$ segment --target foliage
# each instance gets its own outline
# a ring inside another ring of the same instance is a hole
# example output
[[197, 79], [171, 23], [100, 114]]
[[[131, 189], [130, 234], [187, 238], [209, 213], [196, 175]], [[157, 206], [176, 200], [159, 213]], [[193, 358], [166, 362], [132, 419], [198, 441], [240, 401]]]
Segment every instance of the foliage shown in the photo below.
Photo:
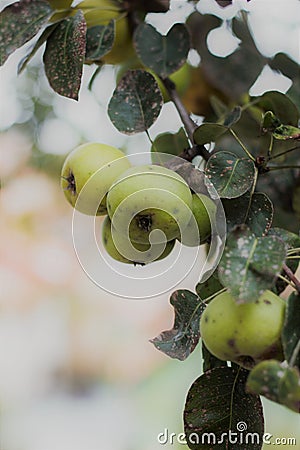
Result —
[[[169, 8], [169, 1], [139, 2], [135, 0], [120, 2], [111, 0], [121, 17], [128, 21], [132, 34], [132, 46], [142, 68], [124, 73], [116, 88], [108, 105], [108, 114], [115, 127], [122, 133], [131, 134], [146, 132], [158, 118], [163, 104], [163, 97], [159, 85], [149, 69], [159, 77], [179, 112], [183, 125], [177, 133], [164, 132], [152, 142], [152, 150], [179, 156], [191, 162], [195, 156], [200, 156], [205, 167], [206, 187], [212, 198], [217, 191], [225, 211], [227, 226], [227, 240], [223, 256], [216, 272], [205, 282], [199, 280], [194, 293], [187, 290], [177, 290], [171, 296], [170, 302], [174, 309], [174, 327], [151, 340], [155, 347], [170, 357], [184, 360], [194, 351], [200, 338], [198, 321], [208, 302], [219, 293], [227, 290], [240, 302], [253, 302], [268, 288], [279, 295], [289, 283], [294, 291], [287, 300], [286, 317], [282, 333], [283, 361], [267, 360], [260, 363], [250, 371], [217, 359], [202, 345], [203, 373], [190, 388], [184, 409], [184, 424], [187, 437], [194, 433], [226, 433], [235, 428], [239, 421], [245, 421], [254, 433], [263, 434], [263, 415], [260, 394], [299, 413], [300, 295], [300, 283], [295, 275], [300, 251], [299, 161], [300, 139], [299, 116], [299, 66], [286, 55], [278, 52], [272, 59], [261, 55], [247, 24], [247, 14], [243, 11], [231, 20], [232, 32], [241, 41], [238, 49], [225, 58], [216, 57], [208, 50], [206, 40], [208, 33], [221, 24], [221, 19], [213, 15], [200, 13], [195, 9], [184, 24], [174, 24], [165, 36], [144, 21], [148, 12], [165, 13]], [[39, 48], [45, 45], [43, 57], [45, 72], [51, 86], [56, 93], [77, 100], [80, 93], [83, 64], [94, 64], [97, 74], [116, 41], [116, 26], [118, 19], [113, 18], [106, 23], [87, 28], [83, 10], [73, 7], [71, 1], [61, 10], [56, 9], [53, 2], [42, 0], [22, 0], [6, 7], [0, 14], [0, 61], [2, 65], [17, 48], [32, 40], [32, 48], [19, 65], [19, 72], [23, 71]], [[186, 63], [190, 48], [196, 50], [202, 58], [199, 69], [201, 84], [208, 96], [200, 105], [200, 110], [177, 93], [175, 85], [168, 77]], [[266, 64], [289, 77], [293, 83], [287, 94], [269, 90], [260, 96], [250, 97], [248, 91]], [[190, 113], [200, 114], [205, 118], [199, 127], [190, 119]], [[212, 448], [204, 444], [194, 444], [191, 440], [188, 444], [191, 449]], [[236, 448], [225, 440], [218, 448]], [[223, 9], [232, 1], [216, 1]], [[260, 442], [250, 448], [262, 448]], [[205, 101], [209, 106], [202, 108]]]

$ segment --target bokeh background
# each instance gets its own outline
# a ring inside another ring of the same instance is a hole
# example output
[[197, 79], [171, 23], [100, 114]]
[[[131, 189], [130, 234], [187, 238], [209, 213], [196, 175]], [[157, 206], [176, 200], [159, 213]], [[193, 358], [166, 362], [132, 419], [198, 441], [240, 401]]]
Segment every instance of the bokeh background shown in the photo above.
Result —
[[[137, 301], [111, 296], [94, 285], [80, 267], [73, 248], [71, 231], [72, 209], [66, 202], [59, 185], [59, 176], [62, 163], [67, 153], [80, 143], [91, 141], [103, 142], [121, 148], [128, 153], [148, 151], [151, 145], [145, 135], [127, 137], [116, 131], [106, 115], [106, 107], [115, 85], [116, 69], [105, 65], [90, 91], [86, 88], [94, 68], [85, 67], [79, 102], [60, 97], [52, 92], [44, 75], [40, 50], [22, 75], [16, 76], [17, 65], [30, 43], [10, 57], [0, 71], [0, 175], [1, 179], [0, 212], [0, 253], [1, 303], [0, 324], [0, 450], [137, 450], [182, 449], [187, 448], [179, 443], [160, 445], [156, 437], [166, 429], [176, 433], [182, 432], [182, 412], [188, 388], [202, 370], [199, 346], [186, 362], [172, 361], [156, 350], [148, 340], [172, 326], [173, 316], [168, 300], [169, 294], [147, 300]], [[269, 57], [282, 50], [300, 63], [299, 38], [300, 1], [296, 0], [252, 0], [248, 5], [242, 0], [223, 10], [212, 0], [200, 0], [198, 7], [201, 12], [212, 12], [227, 21], [242, 6], [247, 8], [257, 44], [261, 52]], [[277, 437], [296, 437], [300, 449], [299, 416], [282, 407], [265, 401], [266, 431]], [[286, 93], [292, 83], [289, 79], [266, 67], [250, 91], [255, 95], [274, 88]], [[182, 21], [191, 9], [183, 0], [173, 0], [170, 14], [149, 14], [149, 21], [165, 32], [175, 20]], [[208, 37], [209, 50], [224, 57], [239, 45], [224, 25]], [[181, 124], [172, 104], [166, 103], [158, 120], [149, 131], [152, 138], [164, 131], [177, 131]], [[179, 287], [193, 289], [197, 279], [188, 277]], [[12, 2], [0, 0], [0, 9]], [[191, 54], [191, 61], [198, 63], [197, 56]], [[195, 117], [199, 124], [203, 118]], [[281, 445], [292, 449], [296, 446]]]

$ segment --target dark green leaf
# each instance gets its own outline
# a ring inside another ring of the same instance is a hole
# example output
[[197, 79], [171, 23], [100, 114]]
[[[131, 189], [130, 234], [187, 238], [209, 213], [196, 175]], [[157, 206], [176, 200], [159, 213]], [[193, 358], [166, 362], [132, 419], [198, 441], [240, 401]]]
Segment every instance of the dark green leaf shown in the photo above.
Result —
[[254, 302], [266, 289], [270, 289], [275, 285], [276, 277], [281, 271], [286, 255], [286, 244], [279, 238], [275, 236], [256, 237], [255, 234], [245, 227], [238, 227], [229, 234], [223, 255], [219, 265], [219, 277], [222, 284], [227, 287], [234, 297], [241, 302]]
[[210, 53], [207, 47], [207, 36], [210, 31], [221, 25], [220, 20], [213, 16], [206, 14], [194, 13], [189, 18], [187, 22], [188, 26], [191, 31], [193, 45], [199, 53], [201, 57], [201, 66], [211, 85], [218, 89], [230, 99], [239, 100], [249, 89], [253, 84], [262, 70], [265, 64], [265, 60], [256, 47], [247, 25], [247, 17], [243, 16], [242, 20], [234, 18], [232, 22], [233, 33], [242, 41], [237, 50], [225, 58], [216, 56]]
[[185, 360], [194, 350], [199, 340], [199, 325], [200, 317], [205, 307], [201, 300], [198, 296], [187, 290], [178, 290], [173, 293], [170, 299], [170, 302], [174, 309], [175, 318], [173, 327], [173, 329], [162, 332], [159, 336], [149, 341], [153, 343], [156, 348], [169, 356], [181, 360]]
[[[209, 450], [214, 449], [225, 450], [243, 450], [247, 448], [254, 450], [261, 450], [264, 425], [262, 405], [259, 396], [250, 394], [245, 391], [245, 385], [249, 371], [227, 367], [218, 367], [206, 372], [195, 381], [188, 392], [184, 413], [184, 427], [187, 443], [191, 450]], [[256, 439], [246, 442], [247, 433], [256, 434]], [[232, 439], [231, 433], [236, 433], [236, 439]]]
[[242, 111], [240, 106], [235, 106], [225, 117], [223, 121], [223, 125], [229, 128], [233, 126], [232, 125], [238, 122], [241, 117]]
[[259, 395], [263, 395], [270, 400], [286, 406], [292, 410], [299, 413], [300, 411], [300, 378], [298, 369], [296, 367], [292, 368], [287, 366], [286, 363], [281, 363], [276, 360], [266, 360], [256, 365], [249, 375], [247, 382], [247, 391]]
[[169, 154], [178, 155], [185, 149], [189, 148], [189, 142], [186, 134], [183, 128], [179, 128], [181, 129], [176, 133], [163, 133], [158, 135], [153, 142], [151, 149], [152, 152], [156, 152]]
[[110, 51], [113, 45], [115, 37], [115, 21], [111, 20], [107, 25], [99, 25], [89, 28], [88, 27], [86, 38], [86, 51], [85, 58], [86, 62], [91, 63], [94, 61], [100, 60], [102, 56], [103, 56]]
[[263, 116], [262, 123], [262, 127], [263, 131], [268, 131], [272, 132], [275, 131], [276, 128], [281, 125], [281, 124], [280, 120], [276, 117], [272, 111], [267, 111]]
[[256, 170], [253, 161], [247, 158], [240, 158], [235, 154], [225, 151], [220, 151], [210, 157], [206, 165], [205, 172], [207, 177], [206, 179], [208, 190], [212, 184], [221, 198], [234, 198], [243, 195], [253, 185]]
[[212, 369], [219, 367], [227, 367], [227, 362], [225, 361], [220, 360], [209, 352], [202, 340], [202, 349], [203, 367], [203, 371], [206, 372]]
[[1, 29], [0, 30], [0, 65], [3, 65], [7, 59], [16, 49], [20, 47], [36, 35], [39, 31], [47, 22], [53, 12], [53, 10], [48, 2], [43, 0], [22, 0], [24, 1], [14, 3], [6, 7], [0, 14]]
[[[282, 341], [284, 353], [286, 360], [290, 361], [292, 357], [294, 351], [297, 350], [297, 345], [299, 345], [300, 337], [300, 294], [292, 293], [289, 298], [287, 302], [286, 316], [284, 326], [282, 332]], [[294, 361], [294, 365], [300, 369], [300, 348], [298, 348], [298, 354]]]
[[150, 68], [157, 74], [163, 78], [165, 78], [180, 68], [185, 63], [190, 47], [190, 39], [188, 31], [184, 24], [176, 23], [170, 30], [166, 36], [161, 35], [153, 26], [142, 22], [137, 28], [134, 37], [134, 42], [137, 54], [145, 66]]
[[271, 201], [268, 196], [264, 193], [259, 193], [255, 192], [252, 196], [250, 206], [247, 212], [247, 218], [245, 222], [246, 224], [256, 236], [262, 236], [266, 235], [272, 224], [274, 210], [273, 205]]
[[212, 276], [203, 283], [198, 283], [196, 286], [196, 291], [198, 295], [202, 300], [206, 300], [209, 296], [210, 297], [220, 291], [223, 287], [220, 282], [215, 272]]
[[214, 142], [221, 136], [228, 131], [227, 127], [223, 125], [214, 123], [204, 123], [197, 128], [194, 133], [194, 139], [196, 144], [201, 145], [212, 142]]
[[138, 69], [129, 71], [122, 77], [111, 98], [108, 108], [108, 114], [115, 127], [121, 132], [127, 134], [133, 134], [145, 131], [155, 122], [160, 112], [163, 102], [162, 96], [158, 85], [154, 77], [147, 71]]
[[25, 68], [32, 58], [36, 53], [38, 50], [47, 40], [57, 26], [57, 24], [52, 24], [45, 29], [31, 50], [19, 63], [18, 66], [18, 74], [20, 74]]
[[59, 94], [69, 98], [77, 100], [81, 82], [82, 71], [85, 53], [86, 41], [86, 23], [82, 12], [80, 9], [75, 15], [64, 20], [59, 23], [47, 41], [44, 57], [45, 71], [49, 82], [52, 88]]
[[290, 125], [297, 126], [299, 118], [299, 113], [294, 103], [290, 100], [288, 96], [280, 92], [276, 91], [269, 91], [259, 97], [252, 97], [251, 101], [255, 101], [257, 106], [261, 108], [265, 111], [272, 111], [281, 123]]

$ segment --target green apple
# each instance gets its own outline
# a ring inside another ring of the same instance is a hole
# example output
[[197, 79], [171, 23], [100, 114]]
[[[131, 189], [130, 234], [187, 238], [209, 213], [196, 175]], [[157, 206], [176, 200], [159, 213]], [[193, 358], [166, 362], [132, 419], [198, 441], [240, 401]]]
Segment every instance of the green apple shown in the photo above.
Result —
[[[131, 241], [149, 244], [149, 235], [152, 243], [159, 243], [172, 240], [180, 235], [180, 231], [186, 227], [191, 217], [192, 197], [189, 187], [182, 177], [174, 171], [158, 165], [145, 165], [130, 168], [122, 174], [109, 190], [107, 198], [107, 209], [114, 226], [119, 232], [130, 236]], [[154, 230], [156, 231], [150, 236]]]
[[115, 37], [112, 49], [105, 55], [101, 59], [102, 62], [109, 64], [119, 64], [125, 61], [129, 58], [133, 56], [134, 52], [130, 27], [127, 18], [127, 12], [122, 7], [122, 3], [117, 0], [84, 0], [74, 7], [75, 11], [79, 9], [83, 11], [87, 26], [89, 28], [99, 25], [107, 25], [112, 20], [116, 20]]
[[192, 216], [189, 223], [184, 231], [182, 236], [180, 236], [178, 240], [183, 244], [187, 246], [196, 246], [201, 245], [207, 241], [211, 234], [211, 220], [215, 220], [216, 211], [216, 207], [215, 203], [211, 199], [211, 198], [203, 194], [192, 193]]
[[226, 360], [235, 362], [247, 368], [251, 367], [256, 363], [261, 360], [279, 357], [281, 354], [281, 333], [284, 321], [285, 313], [285, 301], [268, 289], [253, 303], [237, 304], [232, 295], [227, 292], [222, 293], [216, 296], [207, 306], [200, 320], [200, 331], [204, 344], [213, 355], [222, 360]]
[[51, 6], [55, 11], [53, 15], [51, 16], [50, 21], [51, 23], [57, 22], [63, 19], [68, 17], [72, 12], [71, 3], [72, 5], [73, 0], [48, 0]]
[[[133, 58], [125, 63], [121, 66], [117, 73], [116, 78], [117, 84], [128, 70], [135, 69], [142, 69], [146, 70], [153, 75], [158, 84], [162, 94], [165, 103], [171, 100], [166, 89], [163, 84], [162, 80], [151, 70], [143, 65], [137, 58]], [[181, 98], [185, 94], [190, 82], [190, 76], [191, 66], [186, 63], [175, 72], [168, 77], [175, 83], [177, 92]]]
[[160, 260], [164, 258], [170, 254], [175, 244], [175, 240], [167, 242], [166, 245], [154, 244], [152, 246], [149, 244], [133, 243], [122, 234], [118, 233], [115, 229], [112, 233], [112, 225], [108, 215], [104, 220], [102, 227], [102, 238], [104, 247], [110, 256], [117, 261], [129, 264], [137, 264], [144, 265], [148, 263]]
[[63, 165], [61, 173], [61, 186], [67, 199], [71, 205], [81, 212], [90, 215], [103, 215], [107, 213], [106, 202], [107, 192], [115, 180], [125, 171], [130, 167], [130, 163], [124, 153], [120, 150], [114, 147], [100, 143], [86, 143], [74, 149], [67, 157]]

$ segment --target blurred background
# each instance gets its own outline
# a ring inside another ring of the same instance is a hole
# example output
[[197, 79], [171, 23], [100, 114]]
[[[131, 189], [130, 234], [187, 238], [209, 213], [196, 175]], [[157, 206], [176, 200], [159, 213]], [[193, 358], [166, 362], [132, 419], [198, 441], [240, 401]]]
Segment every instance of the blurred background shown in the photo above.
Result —
[[[137, 301], [115, 297], [99, 289], [86, 275], [79, 264], [73, 248], [71, 231], [72, 209], [66, 202], [59, 185], [60, 170], [65, 157], [76, 146], [87, 141], [98, 141], [118, 147], [129, 153], [149, 150], [151, 145], [144, 134], [127, 137], [116, 130], [107, 117], [106, 107], [115, 86], [116, 68], [106, 65], [95, 80], [91, 92], [86, 88], [95, 68], [85, 66], [79, 101], [75, 102], [53, 93], [44, 76], [40, 50], [20, 77], [16, 75], [18, 63], [31, 43], [14, 53], [0, 70], [0, 172], [1, 184], [0, 207], [1, 258], [0, 263], [1, 308], [0, 321], [0, 450], [135, 450], [184, 449], [184, 444], [158, 443], [157, 436], [166, 429], [171, 433], [182, 433], [182, 412], [188, 387], [202, 371], [199, 345], [186, 362], [172, 361], [155, 349], [148, 341], [164, 330], [172, 327], [173, 315], [168, 299], [171, 292], [148, 300]], [[263, 54], [270, 56], [280, 51], [285, 52], [296, 62], [300, 62], [299, 41], [299, 0], [268, 0], [236, 1], [232, 7], [222, 9], [212, 0], [199, 0], [199, 12], [211, 12], [224, 19], [232, 17], [241, 6], [248, 8], [257, 45]], [[296, 437], [300, 446], [299, 417], [286, 409], [265, 400], [266, 431], [277, 437]], [[266, 66], [250, 92], [255, 96], [273, 88], [285, 93], [291, 87], [291, 80]], [[183, 21], [192, 9], [184, 1], [174, 0], [169, 14], [149, 14], [149, 21], [165, 32], [174, 21]], [[227, 28], [222, 27], [207, 39], [211, 51], [223, 56], [234, 50], [238, 44]], [[158, 120], [149, 131], [152, 138], [164, 131], [178, 131], [180, 122], [172, 105], [166, 102]], [[197, 280], [188, 276], [179, 287], [193, 290]], [[0, 0], [0, 9], [12, 2]], [[197, 57], [191, 54], [191, 60], [198, 63]], [[287, 449], [296, 446], [281, 445]], [[200, 123], [201, 116], [194, 118]]]

